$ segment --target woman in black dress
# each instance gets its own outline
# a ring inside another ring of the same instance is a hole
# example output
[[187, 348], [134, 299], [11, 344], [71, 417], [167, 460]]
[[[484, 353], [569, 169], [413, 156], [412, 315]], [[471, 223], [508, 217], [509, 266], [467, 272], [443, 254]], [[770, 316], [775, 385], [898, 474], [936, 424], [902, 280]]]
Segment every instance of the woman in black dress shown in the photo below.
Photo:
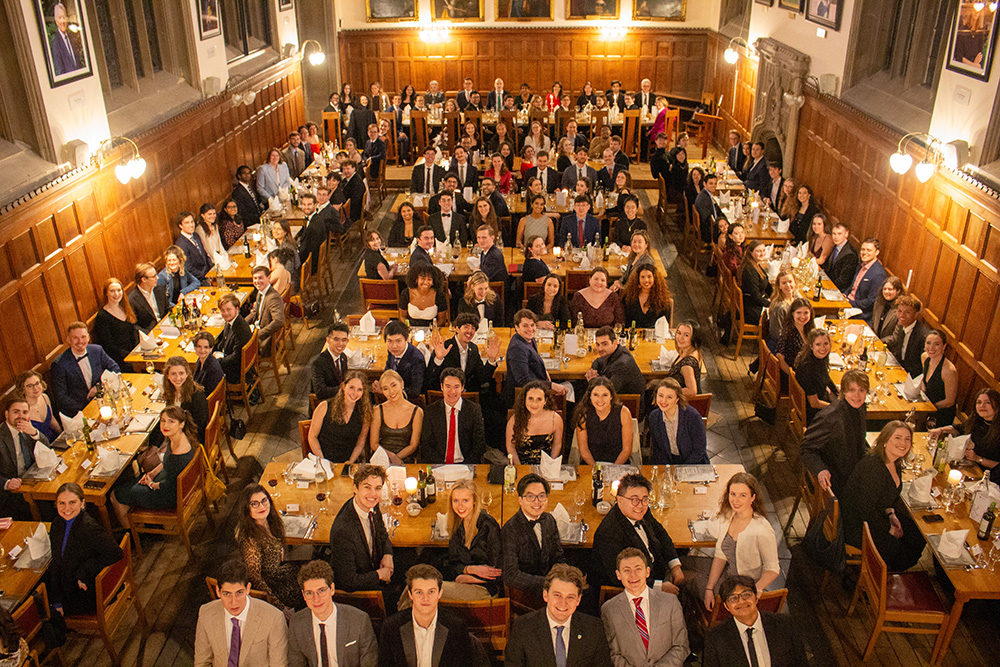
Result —
[[797, 198], [799, 205], [797, 210], [791, 221], [790, 227], [789, 231], [794, 235], [794, 240], [797, 245], [805, 242], [814, 217], [820, 210], [813, 200], [813, 192], [810, 186], [803, 184], [799, 186], [797, 193]]
[[[176, 405], [190, 413], [197, 431], [197, 443], [203, 442], [209, 416], [205, 389], [195, 381], [190, 366], [183, 356], [173, 356], [166, 361], [163, 372], [163, 387], [161, 393], [161, 399], [167, 406]], [[157, 446], [161, 443], [155, 441], [151, 434], [150, 442]]]
[[94, 325], [94, 339], [122, 370], [127, 367], [124, 360], [139, 342], [138, 330], [135, 316], [128, 298], [124, 298], [122, 282], [115, 278], [109, 278], [105, 284], [104, 291], [105, 303], [96, 315]]
[[522, 284], [537, 283], [541, 283], [550, 272], [549, 268], [540, 257], [544, 256], [547, 252], [547, 246], [544, 238], [538, 236], [534, 236], [528, 239], [524, 249], [525, 259], [522, 269]]
[[702, 356], [700, 352], [702, 341], [700, 329], [694, 321], [685, 321], [678, 325], [674, 332], [674, 343], [678, 356], [667, 373], [667, 377], [675, 379], [681, 386], [684, 397], [690, 399], [701, 393], [700, 386]]
[[628, 408], [618, 400], [613, 384], [608, 378], [597, 376], [590, 381], [583, 399], [579, 402], [574, 414], [575, 432], [581, 463], [595, 465], [597, 461], [624, 464], [628, 462], [632, 451], [633, 427], [632, 416]]
[[633, 195], [628, 195], [620, 202], [623, 215], [616, 220], [614, 227], [612, 241], [619, 245], [623, 249], [630, 245], [634, 233], [639, 230], [647, 230], [647, 224], [638, 215], [639, 208], [638, 203], [638, 199]]
[[195, 335], [192, 341], [198, 361], [196, 363], [193, 376], [195, 383], [202, 386], [207, 396], [213, 392], [224, 378], [224, 374], [219, 361], [213, 354], [215, 339], [209, 331], [201, 331]]
[[793, 300], [785, 312], [781, 335], [778, 340], [775, 351], [781, 374], [781, 390], [787, 390], [788, 374], [803, 346], [806, 342], [808, 335], [815, 327], [813, 306], [808, 299], [799, 297]]
[[829, 376], [828, 361], [831, 345], [829, 333], [824, 329], [814, 329], [809, 332], [804, 345], [796, 357], [794, 366], [796, 379], [806, 395], [806, 425], [810, 424], [817, 413], [837, 396], [837, 387]]
[[705, 172], [701, 167], [696, 166], [690, 169], [688, 175], [685, 191], [687, 199], [688, 211], [690, 216], [690, 210], [693, 205], [696, 198], [704, 188]]
[[507, 422], [505, 436], [506, 450], [513, 458], [515, 465], [528, 465], [540, 463], [542, 451], [552, 457], [559, 456], [562, 450], [562, 441], [564, 426], [562, 417], [556, 409], [552, 397], [551, 382], [535, 380], [524, 385], [523, 391], [516, 395], [513, 407], [513, 413]]
[[749, 243], [740, 263], [739, 270], [741, 277], [741, 287], [745, 324], [755, 325], [759, 323], [763, 308], [768, 307], [772, 287], [763, 268], [766, 254], [766, 249], [763, 243], [757, 239]]
[[484, 586], [494, 597], [502, 590], [501, 569], [501, 533], [499, 523], [482, 504], [475, 482], [471, 480], [460, 480], [451, 489], [448, 511], [448, 528], [450, 536], [448, 552], [445, 558], [445, 579], [460, 583]]
[[336, 463], [355, 463], [362, 457], [368, 437], [372, 419], [372, 407], [366, 387], [366, 375], [360, 370], [351, 370], [346, 373], [337, 393], [333, 398], [320, 402], [313, 412], [308, 437], [309, 447], [313, 454]]
[[252, 588], [265, 594], [269, 603], [281, 609], [286, 608], [300, 609], [306, 607], [297, 580], [299, 565], [293, 562], [284, 562], [284, 552], [286, 544], [284, 524], [267, 490], [261, 484], [251, 483], [241, 492], [237, 505], [238, 520], [235, 536], [240, 553], [249, 571]]
[[529, 298], [526, 307], [538, 316], [537, 328], [551, 330], [556, 328], [557, 323], [569, 325], [572, 317], [569, 303], [562, 291], [562, 281], [556, 273], [550, 273], [543, 282], [542, 290]]
[[884, 283], [873, 308], [871, 327], [878, 339], [885, 339], [892, 335], [898, 322], [896, 310], [896, 300], [898, 296], [906, 293], [900, 277], [894, 276], [889, 276]]
[[443, 273], [435, 266], [425, 263], [420, 263], [410, 267], [406, 277], [406, 288], [399, 293], [399, 319], [408, 322], [412, 326], [421, 327], [430, 326], [432, 322], [436, 322], [437, 326], [444, 326], [448, 319], [447, 281]]
[[[976, 397], [974, 414], [970, 415], [964, 424], [963, 431], [970, 436], [965, 451], [965, 458], [978, 464], [982, 469], [991, 473], [991, 480], [1000, 480], [1000, 422], [996, 418], [1000, 410], [1000, 392], [991, 388], [983, 388]], [[941, 435], [959, 435], [959, 430], [950, 424], [931, 430], [928, 434], [929, 440], [933, 441]]]
[[398, 267], [394, 262], [391, 266], [382, 254], [383, 241], [380, 233], [375, 230], [371, 230], [366, 233], [365, 242], [366, 247], [363, 256], [366, 279], [373, 280], [390, 280], [396, 278]]
[[410, 202], [403, 202], [400, 206], [390, 230], [388, 242], [388, 247], [402, 248], [411, 246], [417, 230], [425, 223], [422, 216]]
[[923, 380], [920, 388], [938, 410], [927, 417], [928, 428], [933, 428], [937, 425], [949, 425], [954, 422], [956, 414], [956, 401], [958, 385], [958, 374], [953, 362], [944, 356], [947, 346], [945, 334], [939, 330], [933, 330], [925, 337], [925, 350], [922, 356]]
[[660, 317], [666, 317], [669, 323], [671, 315], [672, 300], [665, 280], [651, 264], [640, 265], [629, 277], [622, 293], [622, 299], [626, 326], [634, 321], [637, 327], [646, 329], [653, 328]]

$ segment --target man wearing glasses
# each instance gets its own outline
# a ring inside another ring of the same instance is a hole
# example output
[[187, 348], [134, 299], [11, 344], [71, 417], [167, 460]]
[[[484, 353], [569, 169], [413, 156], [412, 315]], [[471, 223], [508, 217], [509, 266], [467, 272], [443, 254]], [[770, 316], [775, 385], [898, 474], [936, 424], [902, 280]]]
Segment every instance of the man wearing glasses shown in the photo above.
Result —
[[638, 473], [623, 476], [619, 483], [617, 501], [594, 533], [595, 568], [595, 578], [599, 585], [618, 585], [617, 571], [617, 556], [624, 548], [631, 547], [639, 549], [647, 559], [650, 570], [647, 580], [649, 586], [676, 595], [684, 578], [679, 557], [671, 539], [662, 525], [649, 512], [649, 494], [652, 487], [650, 481]]
[[548, 511], [549, 482], [537, 474], [530, 473], [522, 477], [517, 486], [520, 509], [502, 528], [503, 559], [502, 566], [504, 584], [510, 588], [519, 590], [527, 599], [524, 603], [536, 608], [541, 606], [545, 578], [552, 566], [557, 563], [564, 563], [565, 559], [556, 521]]

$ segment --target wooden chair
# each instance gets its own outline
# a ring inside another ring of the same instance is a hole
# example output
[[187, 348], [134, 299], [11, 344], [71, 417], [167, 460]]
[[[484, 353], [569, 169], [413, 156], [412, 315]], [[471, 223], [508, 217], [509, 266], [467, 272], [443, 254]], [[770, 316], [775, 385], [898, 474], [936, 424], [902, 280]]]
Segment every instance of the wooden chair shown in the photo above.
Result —
[[795, 442], [800, 442], [806, 429], [807, 401], [805, 393], [801, 386], [797, 381], [794, 369], [790, 368], [788, 384], [789, 389], [790, 407], [788, 421], [790, 431]]
[[640, 419], [640, 413], [642, 401], [642, 395], [638, 394], [618, 394], [618, 398], [624, 406], [628, 408], [633, 418]]
[[589, 270], [570, 269], [566, 271], [565, 286], [564, 288], [567, 300], [571, 300], [574, 294], [584, 288], [588, 287], [591, 271]]
[[[219, 447], [221, 452], [221, 437], [224, 435], [229, 450], [235, 464], [239, 462], [234, 449], [232, 439], [229, 435], [228, 424], [228, 410], [226, 402], [226, 383], [224, 378], [207, 398], [208, 411], [210, 415], [214, 413], [216, 406], [218, 406], [220, 418], [220, 438]], [[224, 461], [222, 466], [225, 467]]]
[[767, 346], [762, 337], [758, 342], [759, 356], [760, 361], [757, 382], [754, 394], [754, 400], [760, 400], [764, 405], [777, 409], [780, 399], [780, 369], [777, 359]]
[[324, 112], [322, 114], [322, 120], [325, 136], [327, 142], [333, 142], [335, 149], [339, 149], [339, 145], [342, 138], [342, 121], [340, 112]]
[[228, 485], [230, 480], [221, 449], [221, 434], [224, 418], [221, 411], [222, 407], [221, 401], [211, 411], [211, 417], [206, 428], [204, 443], [208, 466], [213, 472], [220, 473]]
[[473, 122], [476, 127], [476, 134], [482, 139], [483, 135], [482, 120], [482, 113], [478, 111], [467, 110], [462, 113], [463, 119], [462, 126], [462, 130], [458, 136], [459, 142], [464, 130], [464, 125], [469, 122]]
[[65, 617], [67, 628], [79, 634], [89, 636], [100, 636], [113, 665], [117, 667], [122, 663], [112, 641], [113, 634], [123, 620], [134, 618], [129, 608], [134, 607], [134, 616], [138, 618], [142, 636], [147, 636], [149, 629], [143, 607], [138, 597], [134, 578], [129, 534], [125, 534], [120, 544], [124, 557], [116, 563], [104, 568], [97, 576], [94, 587], [97, 603], [95, 614]]
[[371, 620], [376, 636], [380, 634], [382, 625], [386, 618], [386, 609], [382, 591], [378, 590], [372, 591], [362, 591], [348, 592], [337, 589], [333, 597], [335, 602], [349, 605], [359, 609], [367, 614]]
[[680, 110], [676, 108], [672, 109], [668, 109], [665, 113], [664, 120], [663, 132], [668, 135], [670, 144], [675, 144], [675, 139], [679, 134], [679, 124]]
[[[21, 635], [30, 649], [34, 639], [41, 630], [43, 623], [49, 621], [51, 617], [48, 597], [45, 583], [39, 583], [38, 588], [20, 606], [13, 610], [12, 617], [17, 625]], [[47, 653], [43, 653], [41, 663], [46, 664], [52, 659], [61, 667], [67, 665], [62, 647], [57, 647]], [[31, 648], [30, 655], [34, 665], [39, 665], [38, 653]], [[44, 617], [39, 611], [35, 596], [38, 596], [44, 611]]]
[[[346, 249], [350, 243], [350, 230], [355, 225], [351, 225], [347, 230], [339, 234], [331, 232], [329, 233], [327, 243], [331, 248], [335, 245], [338, 247], [342, 261], [346, 259]], [[343, 203], [340, 212], [341, 220], [345, 221], [350, 219], [351, 212], [349, 199]]]
[[399, 129], [396, 123], [396, 116], [395, 112], [378, 112], [376, 117], [379, 124], [384, 120], [389, 123], [389, 137], [390, 141], [387, 144], [387, 150], [386, 165], [384, 165], [379, 176], [380, 180], [384, 181], [385, 166], [387, 166], [389, 160], [394, 160], [397, 167], [402, 161], [399, 149], [398, 136], [399, 138]]
[[736, 344], [734, 349], [733, 360], [738, 359], [741, 347], [744, 340], [758, 340], [761, 336], [761, 331], [759, 323], [750, 324], [746, 322], [743, 304], [742, 291], [735, 283], [731, 283], [730, 290], [732, 295], [731, 302], [732, 325], [736, 338]]
[[333, 282], [329, 260], [330, 239], [328, 235], [327, 242], [320, 244], [318, 251], [318, 264], [317, 268], [316, 281], [319, 287], [318, 291], [325, 295], [331, 293], [333, 286]]
[[797, 494], [787, 521], [783, 529], [783, 533], [787, 541], [789, 530], [802, 500], [806, 499], [807, 501], [815, 495], [815, 489], [819, 488], [818, 482], [813, 474], [803, 465], [797, 487]]
[[527, 282], [523, 284], [523, 296], [522, 307], [526, 307], [527, 301], [536, 294], [543, 291], [543, 284], [535, 282]]
[[[426, 402], [430, 404], [438, 400], [443, 400], [443, 392], [439, 390], [428, 390]], [[480, 400], [480, 396], [479, 392], [462, 392], [462, 399], [479, 404]]]
[[307, 458], [312, 452], [308, 440], [308, 436], [311, 425], [311, 419], [306, 420], [300, 420], [298, 423], [298, 428], [302, 455], [303, 459]]
[[688, 404], [696, 409], [706, 423], [710, 412], [712, 397], [711, 392], [706, 394], [698, 394], [688, 400]]
[[361, 293], [364, 312], [375, 308], [398, 308], [399, 302], [399, 283], [395, 280], [372, 280], [360, 278]]
[[[234, 398], [242, 400], [248, 415], [248, 419], [252, 417], [251, 408], [249, 398], [254, 389], [260, 390], [260, 379], [257, 331], [254, 331], [251, 338], [241, 350], [241, 361], [240, 380], [237, 384], [226, 381], [226, 398]], [[247, 375], [251, 368], [254, 372], [251, 380], [247, 381]]]
[[128, 514], [131, 527], [131, 533], [136, 545], [137, 554], [141, 557], [142, 552], [139, 535], [143, 533], [170, 535], [180, 535], [190, 558], [194, 557], [189, 530], [201, 507], [214, 531], [215, 523], [210, 511], [204, 485], [205, 475], [205, 462], [200, 448], [177, 478], [177, 501], [176, 508], [162, 510], [142, 508], [133, 508]]
[[[398, 310], [370, 310], [375, 320], [376, 327], [380, 328], [393, 319], [398, 319]], [[358, 326], [363, 315], [348, 315], [346, 319], [349, 326]]]
[[[874, 614], [874, 626], [862, 659], [867, 660], [871, 653], [878, 637], [883, 632], [937, 635], [929, 663], [934, 664], [939, 660], [949, 616], [942, 603], [928, 574], [923, 571], [896, 573], [888, 573], [886, 565], [874, 544], [868, 523], [864, 521], [861, 567], [861, 572], [847, 613], [851, 616], [862, 592], [866, 596]], [[913, 627], [931, 625], [936, 627]]]
[[510, 599], [505, 597], [482, 600], [441, 600], [440, 606], [453, 611], [467, 621], [469, 632], [484, 646], [490, 646], [494, 659], [503, 656], [509, 634], [511, 608]]
[[641, 111], [638, 109], [624, 111], [623, 116], [623, 128], [622, 132], [623, 146], [623, 151], [628, 158], [634, 162], [639, 162], [639, 155], [641, 124], [640, 116]]
[[522, 142], [521, 135], [517, 128], [517, 112], [513, 111], [501, 111], [500, 116], [500, 122], [505, 123], [508, 129], [508, 135], [511, 139], [514, 154], [519, 156]]
[[428, 123], [428, 112], [418, 110], [411, 108], [410, 115], [410, 130], [412, 153], [414, 158], [422, 157], [425, 148], [430, 142]]
[[[667, 199], [667, 187], [665, 179], [661, 176], [657, 176], [658, 186], [658, 197], [655, 212], [655, 218], [657, 225], [662, 228], [667, 209], [669, 205]], [[687, 208], [687, 203], [686, 194], [683, 194], [685, 203], [685, 211]]]
[[591, 113], [591, 131], [590, 138], [599, 137], [600, 135], [601, 128], [608, 123], [609, 109], [593, 109]]
[[[810, 524], [817, 519], [825, 510], [829, 510], [823, 521], [823, 535], [830, 543], [836, 539], [839, 528], [840, 519], [839, 510], [839, 501], [831, 490], [824, 490], [817, 482], [810, 500]], [[851, 545], [845, 544], [845, 565], [857, 566], [861, 564], [862, 551]], [[830, 570], [825, 570], [819, 589], [822, 593], [829, 579]]]
[[566, 135], [566, 125], [569, 120], [576, 120], [576, 111], [567, 111], [561, 108], [556, 111], [555, 118], [555, 123], [556, 135], [553, 139], [553, 148], [560, 138]]
[[386, 169], [391, 158], [390, 156], [392, 152], [387, 149], [387, 156], [377, 176], [373, 174], [370, 163], [364, 164], [362, 168], [362, 172], [363, 178], [369, 189], [373, 194], [373, 200], [376, 206], [380, 206], [386, 194], [384, 175]]
[[[205, 581], [211, 601], [218, 599], [218, 582], [216, 578], [206, 576]], [[265, 592], [256, 590], [251, 588], [250, 593], [250, 597], [265, 601], [267, 600], [267, 595]]]
[[291, 284], [289, 286], [282, 295], [284, 307], [284, 327], [286, 334], [286, 341], [289, 349], [295, 350], [295, 336], [292, 328], [291, 305]]
[[599, 594], [599, 605], [602, 607], [609, 600], [622, 592], [624, 589], [623, 587], [609, 586], [603, 586], [602, 584]]
[[[759, 611], [764, 611], [776, 614], [780, 612], [783, 607], [789, 591], [785, 588], [763, 592], [758, 596], [757, 607]], [[728, 619], [731, 615], [723, 603], [720, 597], [716, 595], [715, 602], [709, 622], [709, 627], [712, 627], [723, 621]]]
[[271, 346], [271, 352], [269, 356], [259, 356], [259, 362], [261, 381], [263, 377], [264, 370], [270, 371], [273, 375], [276, 384], [277, 394], [281, 394], [282, 390], [280, 375], [280, 366], [284, 364], [286, 371], [286, 375], [290, 375], [290, 364], [288, 357], [285, 341], [287, 333], [284, 328], [280, 328], [272, 335], [270, 340]]
[[702, 240], [700, 234], [700, 217], [696, 209], [687, 205], [687, 198], [685, 193], [684, 198], [685, 202], [683, 243], [685, 251], [689, 256], [691, 265], [694, 270], [698, 272], [701, 251], [703, 247]]
[[461, 112], [455, 111], [453, 112], [444, 112], [442, 115], [443, 123], [443, 127], [447, 137], [447, 148], [449, 155], [453, 154], [455, 145], [460, 141], [461, 131]]
[[495, 292], [501, 303], [504, 307], [504, 312], [506, 312], [506, 305], [505, 301], [506, 291], [506, 283], [503, 281], [493, 281], [489, 283], [489, 287]]

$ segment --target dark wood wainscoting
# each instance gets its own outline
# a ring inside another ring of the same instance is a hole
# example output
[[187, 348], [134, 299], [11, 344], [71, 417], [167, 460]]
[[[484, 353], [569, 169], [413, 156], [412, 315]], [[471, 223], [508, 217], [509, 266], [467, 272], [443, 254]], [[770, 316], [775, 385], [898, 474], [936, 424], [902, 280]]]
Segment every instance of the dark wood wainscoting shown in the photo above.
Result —
[[730, 41], [723, 35], [712, 30], [708, 36], [708, 47], [706, 63], [706, 81], [710, 86], [717, 105], [721, 96], [723, 101], [716, 114], [725, 119], [720, 123], [716, 123], [714, 141], [717, 147], [727, 151], [728, 143], [727, 135], [730, 129], [736, 129], [741, 132], [744, 140], [748, 140], [750, 136], [756, 90], [758, 63], [742, 54], [736, 64], [732, 65], [725, 61], [724, 54]]
[[130, 284], [136, 263], [149, 260], [162, 266], [161, 254], [177, 234], [171, 219], [181, 210], [197, 211], [202, 202], [219, 203], [231, 191], [236, 166], [262, 164], [271, 145], [283, 145], [289, 131], [298, 126], [304, 117], [300, 62], [289, 58], [249, 79], [245, 86], [258, 92], [252, 106], [234, 105], [229, 97], [216, 96], [136, 138], [147, 167], [143, 177], [124, 186], [116, 179], [112, 163], [99, 170], [93, 166], [74, 173], [0, 212], [0, 392], [10, 387], [17, 374], [31, 368], [45, 368], [61, 348], [65, 328], [72, 320], [92, 320], [103, 297], [104, 282], [112, 276]]

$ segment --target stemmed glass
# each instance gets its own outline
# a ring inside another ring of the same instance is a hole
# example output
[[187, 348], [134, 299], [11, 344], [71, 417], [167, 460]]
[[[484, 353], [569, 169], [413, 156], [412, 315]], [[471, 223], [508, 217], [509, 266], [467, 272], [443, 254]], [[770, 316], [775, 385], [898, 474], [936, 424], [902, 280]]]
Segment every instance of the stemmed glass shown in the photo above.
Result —
[[280, 492], [277, 491], [278, 482], [277, 478], [271, 478], [266, 482], [271, 489], [270, 496], [271, 494], [272, 499], [276, 499], [280, 496]]
[[493, 490], [487, 489], [482, 493], [481, 499], [483, 504], [487, 509], [491, 508], [494, 501]]
[[576, 517], [576, 521], [580, 521], [582, 518], [582, 510], [587, 500], [587, 495], [583, 489], [577, 489], [574, 494], [574, 501], [577, 507]]

